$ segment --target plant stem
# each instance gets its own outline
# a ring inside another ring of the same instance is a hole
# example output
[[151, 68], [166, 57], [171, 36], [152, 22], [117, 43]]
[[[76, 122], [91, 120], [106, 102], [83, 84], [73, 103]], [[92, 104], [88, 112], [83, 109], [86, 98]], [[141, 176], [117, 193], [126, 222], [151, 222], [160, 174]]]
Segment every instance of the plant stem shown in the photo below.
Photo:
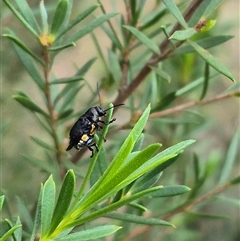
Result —
[[229, 98], [234, 96], [238, 94], [240, 94], [240, 91], [235, 91], [237, 92], [233, 92], [224, 94], [220, 94], [210, 98], [204, 99], [200, 101], [191, 101], [187, 103], [173, 107], [173, 108], [168, 109], [158, 112], [150, 114], [150, 118], [158, 118], [175, 113], [192, 107], [199, 106], [211, 103], [217, 101]]
[[53, 104], [51, 98], [50, 79], [49, 80], [50, 70], [50, 55], [48, 49], [48, 47], [44, 46], [43, 53], [44, 63], [45, 61], [44, 70], [45, 88], [45, 93], [47, 108], [49, 113], [50, 121], [50, 127], [52, 131], [52, 135], [56, 152], [56, 159], [58, 163], [59, 167], [61, 167], [61, 155], [60, 148], [56, 132], [56, 117], [55, 117]]
[[[133, 81], [123, 90], [120, 90], [119, 93], [114, 102], [114, 105], [121, 103], [123, 103], [144, 80], [146, 77], [151, 71], [150, 65], [155, 65], [160, 62], [168, 58], [169, 56], [173, 51], [170, 42], [168, 38], [164, 38], [166, 39], [160, 44], [159, 49], [160, 49], [162, 53], [159, 57], [155, 54], [152, 55], [152, 56], [146, 64], [140, 71]], [[204, 1], [202, 0], [194, 0], [196, 1], [192, 1], [192, 3], [188, 8], [183, 15], [186, 21], [188, 21], [202, 2]], [[170, 34], [181, 28], [181, 25], [177, 22], [171, 31]], [[175, 46], [179, 46], [184, 42], [178, 42]]]

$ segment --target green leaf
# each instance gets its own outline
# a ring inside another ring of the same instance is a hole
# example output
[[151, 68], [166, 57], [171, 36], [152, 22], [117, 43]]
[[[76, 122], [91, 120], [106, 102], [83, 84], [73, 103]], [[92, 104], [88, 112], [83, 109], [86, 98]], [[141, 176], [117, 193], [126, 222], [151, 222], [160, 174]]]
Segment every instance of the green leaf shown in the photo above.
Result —
[[44, 0], [41, 0], [40, 3], [39, 7], [40, 11], [41, 20], [42, 24], [42, 34], [48, 34], [49, 32], [48, 20], [48, 16], [47, 11], [44, 4]]
[[3, 235], [0, 239], [0, 241], [10, 240], [7, 238], [10, 238], [16, 230], [22, 227], [22, 225], [17, 225], [12, 227], [7, 231], [7, 232], [3, 234]]
[[167, 10], [166, 10], [165, 6], [161, 5], [160, 4], [160, 8], [159, 6], [155, 11], [153, 10], [150, 15], [149, 13], [142, 21], [141, 19], [141, 25], [139, 29], [142, 31], [143, 30], [149, 28], [151, 28], [155, 23], [158, 24], [160, 19], [164, 16]]
[[178, 8], [173, 0], [162, 0], [162, 1], [165, 5], [169, 11], [177, 20], [182, 27], [186, 29], [188, 28], [188, 26], [186, 22]]
[[41, 187], [38, 199], [35, 215], [34, 223], [31, 236], [30, 241], [35, 241], [35, 239], [38, 234], [41, 222], [41, 204], [42, 200], [43, 186], [41, 186]]
[[82, 218], [76, 220], [68, 224], [65, 228], [73, 227], [77, 225], [79, 225], [83, 223], [88, 222], [104, 215], [125, 205], [130, 203], [135, 200], [141, 198], [142, 196], [146, 196], [150, 193], [160, 189], [161, 187], [155, 187], [150, 189], [142, 191], [143, 192], [139, 193], [125, 197], [126, 198], [121, 199], [117, 202], [111, 204], [106, 207], [105, 207]]
[[69, 5], [69, 1], [67, 0], [60, 0], [57, 6], [54, 14], [52, 23], [51, 28], [51, 35], [53, 35], [54, 39], [57, 39], [59, 32], [63, 31], [64, 27], [65, 29], [66, 24], [63, 23], [66, 22], [68, 16], [67, 16]]
[[231, 180], [230, 183], [233, 185], [240, 183], [240, 176], [238, 176], [238, 177]]
[[160, 66], [156, 67], [152, 66], [149, 67], [158, 75], [163, 79], [167, 81], [169, 84], [171, 81], [171, 77], [168, 73], [163, 70], [162, 69]]
[[[23, 64], [30, 75], [35, 82], [39, 87], [42, 91], [43, 90], [45, 85], [37, 67], [36, 67], [34, 59], [30, 56], [31, 55], [26, 54], [25, 50], [24, 50], [15, 43], [13, 41], [13, 45], [15, 50], [17, 54], [20, 59], [21, 63]], [[14, 33], [13, 32], [9, 30], [9, 33], [14, 37], [16, 37]]]
[[75, 42], [84, 36], [91, 32], [96, 28], [106, 21], [108, 20], [117, 14], [118, 13], [110, 13], [105, 15], [104, 15], [94, 20], [86, 25], [80, 30], [73, 35], [67, 42]]
[[22, 14], [22, 15], [25, 19], [28, 24], [40, 34], [40, 29], [35, 17], [26, 0], [15, 0], [15, 2], [17, 5]]
[[90, 7], [84, 11], [79, 14], [75, 19], [71, 21], [67, 27], [68, 28], [63, 29], [59, 34], [59, 38], [61, 36], [71, 29], [77, 24], [87, 17], [88, 16], [97, 8], [101, 5], [97, 4], [95, 5], [94, 5]]
[[235, 81], [234, 78], [234, 77], [231, 72], [230, 72], [226, 66], [217, 59], [212, 56], [212, 55], [197, 44], [194, 42], [188, 40], [189, 43], [203, 59], [213, 68], [227, 77], [233, 81]]
[[149, 218], [132, 214], [122, 213], [118, 213], [114, 212], [116, 213], [112, 213], [104, 215], [106, 217], [110, 218], [124, 221], [128, 222], [132, 222], [132, 223], [148, 225], [152, 226], [154, 225], [173, 226], [172, 224], [166, 221], [155, 218]]
[[176, 91], [172, 92], [164, 96], [156, 105], [151, 111], [151, 113], [153, 113], [161, 110], [165, 108], [173, 102], [176, 98], [176, 92], [174, 92]]
[[[194, 90], [201, 85], [204, 81], [204, 77], [201, 77], [199, 78], [195, 80], [194, 80], [188, 84], [177, 91], [175, 95], [178, 97], [179, 96], [185, 95], [187, 93]], [[214, 76], [209, 77], [211, 78]]]
[[109, 48], [108, 52], [109, 64], [109, 69], [111, 72], [114, 79], [116, 83], [119, 83], [121, 79], [122, 75], [122, 72], [120, 64], [116, 54], [111, 50]]
[[34, 166], [38, 168], [43, 171], [48, 172], [46, 173], [51, 173], [53, 172], [52, 167], [47, 164], [41, 160], [39, 159], [26, 154], [22, 154], [21, 156], [23, 156], [23, 159], [29, 162]]
[[104, 237], [113, 233], [119, 230], [121, 227], [113, 225], [106, 225], [104, 226], [100, 226], [85, 230], [70, 234], [68, 236], [61, 238], [57, 238], [53, 240], [57, 241], [76, 241], [91, 240], [98, 239]]
[[71, 78], [64, 78], [55, 80], [50, 82], [50, 84], [66, 84], [75, 82], [79, 81], [84, 80], [84, 77], [82, 76], [75, 76]]
[[58, 118], [57, 120], [61, 120], [65, 118], [70, 116], [74, 111], [74, 109], [70, 108], [72, 109], [67, 109], [59, 113]]
[[159, 55], [160, 55], [160, 51], [158, 46], [150, 39], [144, 34], [137, 29], [133, 27], [129, 26], [122, 26], [131, 32], [136, 38], [150, 50], [154, 53], [158, 54]]
[[21, 227], [15, 230], [14, 233], [14, 237], [16, 241], [21, 241], [23, 237], [22, 238], [23, 234], [22, 224], [18, 215], [16, 222], [15, 221], [15, 226], [21, 225]]
[[51, 47], [47, 49], [50, 51], [59, 51], [70, 47], [74, 47], [77, 45], [73, 42], [71, 42], [66, 44], [55, 46], [57, 47]]
[[2, 195], [0, 197], [0, 212], [2, 209], [3, 205], [5, 197], [6, 196]]
[[205, 96], [207, 92], [209, 81], [210, 77], [209, 76], [209, 64], [207, 63], [205, 63], [204, 78], [202, 93], [201, 92], [200, 100], [202, 100]]
[[3, 0], [8, 7], [12, 12], [19, 20], [34, 36], [38, 39], [39, 34], [37, 32], [28, 22], [14, 7], [8, 0]]
[[206, 19], [219, 5], [220, 5], [223, 0], [210, 0], [212, 1], [208, 1], [208, 5], [204, 13], [203, 14]]
[[234, 135], [230, 144], [227, 154], [226, 159], [223, 166], [221, 176], [219, 182], [221, 184], [222, 184], [228, 181], [228, 180], [231, 176], [231, 172], [234, 167], [235, 160], [236, 160], [239, 153], [240, 135], [240, 129], [238, 129]]
[[37, 144], [47, 150], [54, 151], [56, 151], [54, 147], [50, 145], [38, 138], [34, 137], [31, 136], [31, 139]]
[[190, 191], [191, 189], [189, 187], [182, 185], [174, 185], [170, 186], [166, 186], [159, 190], [157, 190], [157, 191], [150, 194], [149, 193], [149, 197], [154, 198], [167, 197], [179, 195], [183, 194]]
[[24, 51], [28, 54], [34, 59], [38, 61], [41, 65], [44, 65], [41, 59], [32, 52], [25, 44], [16, 37], [11, 35], [12, 34], [3, 34], [3, 37], [6, 37], [10, 39], [11, 40]]
[[159, 179], [161, 177], [162, 171], [172, 164], [176, 161], [178, 157], [174, 157], [176, 158], [173, 158], [169, 161], [163, 163], [158, 166], [151, 171], [147, 173], [135, 181], [131, 189], [131, 193], [136, 193], [147, 189], [154, 185]]
[[69, 170], [65, 176], [60, 192], [56, 205], [52, 218], [51, 223], [51, 225], [48, 232], [48, 235], [52, 234], [52, 233], [56, 228], [62, 220], [69, 207], [70, 204], [74, 193], [75, 185], [75, 175], [73, 171], [74, 170]]
[[[196, 41], [197, 44], [203, 48], [206, 49], [213, 47], [214, 47], [223, 43], [234, 37], [230, 35], [218, 35], [220, 36], [215, 36], [209, 37]], [[180, 54], [184, 54], [191, 53], [195, 51], [193, 47], [190, 44], [186, 43], [178, 48], [174, 51], [173, 56], [176, 55]]]
[[37, 105], [31, 100], [30, 101], [29, 97], [22, 96], [18, 94], [12, 95], [14, 96], [12, 97], [16, 100], [22, 105], [30, 110], [34, 112], [36, 112], [45, 116], [46, 117], [48, 117], [48, 114], [44, 111]]
[[42, 191], [41, 210], [41, 237], [43, 237], [48, 233], [51, 222], [52, 217], [54, 209], [55, 201], [56, 188], [55, 183], [53, 180], [52, 175], [51, 175], [44, 184], [43, 187]]
[[20, 216], [22, 221], [25, 225], [27, 230], [32, 230], [33, 226], [33, 224], [31, 216], [28, 210], [28, 209], [23, 201], [23, 200], [18, 197], [17, 198], [17, 204], [19, 215]]
[[169, 38], [170, 39], [176, 40], [179, 41], [183, 41], [188, 39], [192, 37], [196, 32], [197, 31], [193, 28], [189, 28], [185, 30], [178, 30], [173, 33]]

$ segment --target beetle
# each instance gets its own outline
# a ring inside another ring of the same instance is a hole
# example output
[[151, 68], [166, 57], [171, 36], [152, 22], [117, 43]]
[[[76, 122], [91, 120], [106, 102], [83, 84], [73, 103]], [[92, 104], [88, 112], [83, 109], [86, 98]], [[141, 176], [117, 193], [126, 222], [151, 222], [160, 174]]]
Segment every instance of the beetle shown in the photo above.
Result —
[[93, 148], [94, 146], [97, 152], [99, 151], [97, 144], [94, 141], [94, 136], [99, 130], [103, 128], [103, 126], [99, 125], [101, 123], [105, 125], [108, 125], [116, 120], [116, 118], [114, 118], [108, 122], [101, 120], [102, 117], [106, 117], [107, 111], [117, 106], [123, 105], [124, 104], [119, 104], [104, 110], [101, 106], [97, 106], [89, 108], [82, 116], [81, 115], [71, 129], [69, 135], [69, 140], [70, 138], [69, 144], [66, 150], [67, 151], [71, 150], [73, 147], [78, 150], [79, 150], [84, 147], [87, 147], [92, 153], [90, 157], [93, 157], [94, 153], [94, 150]]

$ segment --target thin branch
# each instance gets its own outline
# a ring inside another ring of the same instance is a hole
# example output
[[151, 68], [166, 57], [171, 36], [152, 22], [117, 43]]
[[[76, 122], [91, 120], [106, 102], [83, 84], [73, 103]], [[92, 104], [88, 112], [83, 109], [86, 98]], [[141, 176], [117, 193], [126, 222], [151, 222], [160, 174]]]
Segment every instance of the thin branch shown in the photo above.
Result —
[[[169, 56], [173, 51], [171, 47], [170, 41], [166, 38], [161, 44], [160, 47], [159, 45], [160, 50], [164, 50], [160, 56], [157, 56], [155, 53], [146, 64], [140, 71], [133, 81], [123, 90], [125, 91], [119, 91], [119, 93], [117, 97], [114, 102], [115, 105], [121, 103], [123, 103], [144, 80], [146, 77], [151, 71], [150, 65], [156, 65], [157, 63], [162, 61], [168, 58]], [[188, 21], [202, 2], [204, 0], [196, 0], [192, 2], [192, 3], [188, 8], [183, 15], [186, 21]], [[177, 30], [181, 28], [180, 24], [176, 23], [171, 32], [172, 33]], [[179, 46], [184, 42], [178, 42], [178, 46]]]
[[169, 109], [154, 113], [150, 114], [150, 118], [159, 118], [168, 115], [173, 114], [186, 109], [207, 104], [217, 101], [223, 100], [229, 98], [229, 97], [233, 97], [239, 94], [240, 94], [240, 93], [239, 89], [238, 91], [224, 94], [220, 94], [216, 96], [209, 98], [197, 101], [191, 101], [187, 103], [180, 105], [174, 107]]
[[[181, 213], [186, 212], [190, 210], [196, 205], [210, 199], [214, 196], [222, 192], [228, 188], [230, 185], [231, 187], [231, 183], [227, 183], [221, 186], [217, 187], [213, 190], [206, 194], [198, 198], [193, 200], [190, 202], [188, 202], [182, 206], [165, 215], [160, 218], [163, 220], [167, 220], [176, 215]], [[154, 228], [154, 226], [148, 226], [140, 229], [136, 229], [126, 237], [123, 241], [131, 241], [132, 239], [144, 234], [145, 233], [149, 232], [150, 230]]]

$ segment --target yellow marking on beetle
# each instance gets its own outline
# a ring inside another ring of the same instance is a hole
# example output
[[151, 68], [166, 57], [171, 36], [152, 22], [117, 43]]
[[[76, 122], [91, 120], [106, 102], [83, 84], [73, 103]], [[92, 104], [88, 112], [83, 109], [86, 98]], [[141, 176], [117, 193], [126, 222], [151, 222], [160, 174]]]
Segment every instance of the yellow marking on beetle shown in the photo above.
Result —
[[84, 134], [81, 138], [81, 140], [86, 142], [89, 138], [87, 134]]
[[95, 131], [96, 129], [94, 124], [92, 124], [90, 132], [90, 135], [94, 135], [95, 133]]

